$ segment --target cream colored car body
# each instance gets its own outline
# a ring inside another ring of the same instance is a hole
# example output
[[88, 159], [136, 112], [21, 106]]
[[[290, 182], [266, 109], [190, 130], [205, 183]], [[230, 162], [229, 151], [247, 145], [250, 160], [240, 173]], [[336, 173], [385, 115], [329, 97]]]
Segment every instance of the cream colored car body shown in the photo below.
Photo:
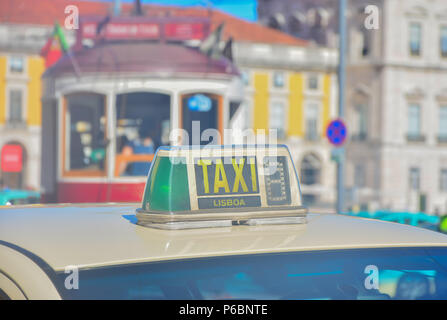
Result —
[[75, 266], [79, 268], [92, 268], [109, 265], [128, 264], [143, 262], [230, 255], [282, 252], [367, 248], [442, 246], [447, 247], [447, 236], [436, 232], [400, 224], [329, 214], [308, 214], [307, 224], [297, 225], [246, 226], [242, 225], [229, 227], [180, 230], [163, 230], [135, 225], [135, 211], [140, 205], [66, 205], [44, 206], [0, 207], [0, 287], [10, 298], [23, 299], [56, 299], [61, 298], [49, 275], [55, 272], [63, 272], [67, 266]]

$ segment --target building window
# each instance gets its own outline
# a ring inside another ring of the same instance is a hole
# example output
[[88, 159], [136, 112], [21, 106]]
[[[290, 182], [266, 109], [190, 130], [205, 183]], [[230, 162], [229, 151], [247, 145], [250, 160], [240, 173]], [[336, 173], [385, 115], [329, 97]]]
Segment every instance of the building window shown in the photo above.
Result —
[[19, 123], [23, 122], [23, 94], [22, 90], [18, 89], [11, 89], [9, 92], [9, 122], [14, 123]]
[[413, 22], [414, 23], [410, 23], [410, 44], [409, 42], [410, 48], [410, 54], [413, 56], [420, 56], [421, 52], [422, 29], [421, 23], [417, 23]]
[[278, 130], [277, 131], [277, 138], [281, 139], [285, 138], [285, 129], [286, 125], [285, 120], [286, 119], [285, 114], [285, 104], [280, 101], [276, 101], [271, 104], [270, 111], [270, 129]]
[[269, 17], [268, 22], [267, 24], [270, 28], [278, 30], [282, 30], [285, 28], [286, 20], [283, 14], [279, 13], [277, 13], [272, 16]]
[[9, 72], [15, 74], [19, 74], [23, 73], [24, 69], [24, 58], [19, 56], [11, 56], [9, 59]]
[[355, 140], [363, 141], [367, 139], [368, 124], [367, 109], [366, 105], [362, 104], [360, 104], [355, 106], [355, 132], [352, 137], [354, 141]]
[[441, 169], [440, 176], [440, 190], [443, 191], [447, 191], [447, 169]]
[[241, 74], [242, 81], [245, 86], [249, 86], [250, 84], [250, 80], [249, 73], [246, 71], [242, 71]]
[[441, 29], [441, 36], [440, 43], [441, 55], [443, 58], [447, 58], [447, 26], [442, 26]]
[[409, 139], [418, 138], [421, 136], [421, 125], [420, 116], [421, 118], [420, 109], [420, 105], [416, 104], [412, 104], [409, 106], [408, 121], [408, 137]]
[[285, 77], [283, 72], [274, 72], [273, 77], [273, 84], [275, 88], [283, 88], [285, 84]]
[[366, 179], [365, 166], [361, 164], [356, 164], [354, 170], [354, 183], [355, 187], [360, 188], [362, 188], [366, 186]]
[[291, 34], [297, 37], [303, 32], [306, 26], [306, 17], [301, 12], [297, 11], [290, 16], [288, 25], [289, 27], [288, 29], [290, 30]]
[[301, 183], [304, 185], [313, 185], [320, 184], [321, 176], [321, 163], [319, 159], [313, 154], [307, 154], [303, 159], [301, 165]]
[[[151, 156], [160, 145], [169, 145], [170, 120], [170, 108], [171, 100], [170, 95], [152, 92], [131, 92], [117, 95], [116, 104], [116, 117], [117, 129], [116, 151], [117, 149], [115, 176], [147, 176], [151, 161]], [[230, 110], [236, 108], [240, 105], [230, 102]], [[207, 116], [207, 111], [195, 111], [199, 113]], [[191, 112], [188, 114], [184, 112], [184, 117], [191, 116]], [[189, 97], [193, 99], [199, 95], [193, 95]], [[205, 120], [200, 124], [205, 125]], [[212, 100], [209, 100], [212, 105]]]
[[447, 105], [445, 105], [440, 107], [439, 118], [439, 139], [443, 141], [447, 141]]
[[410, 168], [410, 173], [409, 171], [410, 177], [409, 175], [410, 181], [409, 180], [410, 185], [410, 189], [418, 191], [420, 188], [420, 169], [418, 168]]
[[308, 77], [307, 84], [307, 88], [310, 90], [317, 90], [319, 89], [319, 85], [318, 76], [316, 75], [309, 75]]
[[303, 193], [302, 196], [302, 204], [307, 207], [309, 207], [315, 205], [319, 200], [319, 195], [313, 194], [309, 194]]
[[306, 107], [305, 117], [305, 121], [306, 139], [309, 141], [314, 141], [318, 140], [318, 124], [319, 108], [317, 104], [311, 103], [313, 104], [308, 104]]

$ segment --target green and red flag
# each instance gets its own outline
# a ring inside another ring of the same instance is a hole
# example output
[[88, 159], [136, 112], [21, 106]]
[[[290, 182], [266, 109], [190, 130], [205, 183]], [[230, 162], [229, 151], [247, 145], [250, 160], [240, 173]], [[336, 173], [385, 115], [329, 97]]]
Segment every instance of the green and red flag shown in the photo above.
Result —
[[41, 50], [40, 55], [45, 58], [45, 64], [46, 68], [50, 67], [60, 59], [63, 54], [68, 51], [69, 47], [62, 29], [57, 22], [54, 27], [53, 33], [51, 37], [50, 37], [45, 45]]

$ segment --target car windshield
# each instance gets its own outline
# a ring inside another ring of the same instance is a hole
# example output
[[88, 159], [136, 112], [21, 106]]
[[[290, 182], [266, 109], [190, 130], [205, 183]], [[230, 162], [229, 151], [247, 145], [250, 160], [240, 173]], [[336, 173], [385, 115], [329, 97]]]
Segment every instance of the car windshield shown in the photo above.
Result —
[[[64, 298], [79, 299], [369, 299], [447, 299], [447, 248], [390, 248], [386, 249], [360, 249], [260, 254], [252, 255], [216, 257], [125, 265], [79, 270], [79, 288], [75, 290], [66, 290], [61, 293]], [[61, 272], [58, 278], [62, 288], [67, 275]]]

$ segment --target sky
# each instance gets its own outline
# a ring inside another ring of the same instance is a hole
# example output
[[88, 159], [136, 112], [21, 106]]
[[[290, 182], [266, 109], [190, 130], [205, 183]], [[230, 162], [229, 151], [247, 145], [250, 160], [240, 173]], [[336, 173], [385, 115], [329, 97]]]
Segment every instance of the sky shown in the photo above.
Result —
[[[188, 6], [206, 6], [207, 3], [211, 3], [213, 7], [220, 10], [228, 13], [248, 21], [257, 21], [257, 0], [140, 0], [144, 4], [156, 4], [165, 5]], [[133, 0], [121, 0], [121, 3], [129, 2], [133, 2]], [[99, 1], [114, 2], [114, 0], [101, 0]]]

